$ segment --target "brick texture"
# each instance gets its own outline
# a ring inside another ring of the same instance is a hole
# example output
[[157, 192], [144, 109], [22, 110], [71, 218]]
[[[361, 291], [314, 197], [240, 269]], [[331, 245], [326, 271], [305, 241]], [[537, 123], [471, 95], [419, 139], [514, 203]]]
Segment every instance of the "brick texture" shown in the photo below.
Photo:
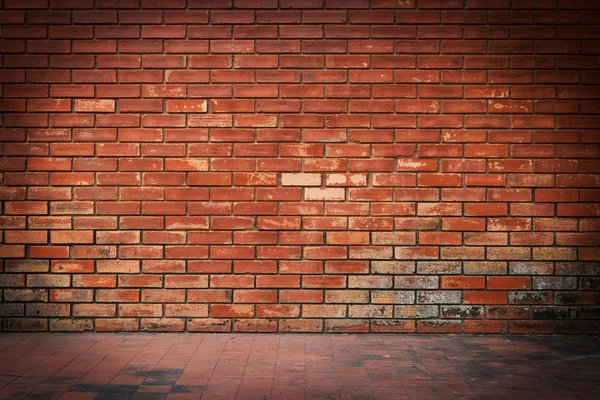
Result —
[[0, 314], [2, 331], [378, 332], [551, 333], [600, 333], [600, 2], [593, 0], [82, 0], [3, 0], [0, 15], [0, 105], [1, 117]]

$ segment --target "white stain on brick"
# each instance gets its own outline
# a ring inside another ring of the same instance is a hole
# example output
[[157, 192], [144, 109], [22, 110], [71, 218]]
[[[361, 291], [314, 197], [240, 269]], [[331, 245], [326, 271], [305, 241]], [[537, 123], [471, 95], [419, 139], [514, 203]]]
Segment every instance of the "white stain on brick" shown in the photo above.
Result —
[[282, 173], [282, 186], [321, 186], [321, 174], [296, 173]]
[[327, 186], [366, 186], [366, 174], [328, 174], [326, 181]]
[[306, 188], [304, 196], [305, 200], [320, 201], [341, 201], [345, 200], [345, 189], [341, 188]]

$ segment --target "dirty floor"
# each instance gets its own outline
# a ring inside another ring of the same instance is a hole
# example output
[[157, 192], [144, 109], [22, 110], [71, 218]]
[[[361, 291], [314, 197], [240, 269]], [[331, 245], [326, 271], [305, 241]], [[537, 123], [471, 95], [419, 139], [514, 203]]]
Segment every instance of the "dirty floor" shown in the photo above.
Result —
[[261, 399], [362, 399], [600, 399], [600, 338], [592, 336], [552, 336], [384, 335], [162, 334], [0, 334], [0, 399], [170, 399]]

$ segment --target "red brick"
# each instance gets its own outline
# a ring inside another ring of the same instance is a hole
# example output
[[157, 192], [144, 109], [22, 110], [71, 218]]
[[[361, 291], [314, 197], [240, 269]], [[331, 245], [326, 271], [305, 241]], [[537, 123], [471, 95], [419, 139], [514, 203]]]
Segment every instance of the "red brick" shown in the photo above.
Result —
[[[64, 0], [19, 2], [5, 0], [2, 78], [3, 176], [0, 256], [5, 260], [5, 301], [50, 301], [26, 311], [56, 317], [50, 321], [15, 317], [6, 320], [7, 330], [183, 331], [214, 331], [395, 332], [541, 333], [597, 332], [597, 326], [578, 321], [528, 321], [535, 316], [525, 307], [492, 305], [513, 302], [548, 304], [554, 300], [531, 286], [531, 276], [566, 273], [583, 288], [598, 259], [598, 143], [596, 34], [589, 25], [595, 15], [589, 2], [561, 3], [530, 1], [510, 2], [503, 0], [342, 1], [250, 0], [210, 3], [211, 12], [199, 0], [100, 2], [82, 1], [76, 11]], [[443, 290], [423, 292], [420, 301], [487, 305], [478, 320], [436, 320], [441, 314], [422, 310], [428, 320], [394, 319], [392, 307], [374, 308], [364, 289], [392, 289], [394, 273], [398, 284]], [[597, 303], [597, 295], [581, 295], [572, 288], [556, 295], [557, 302]], [[17, 286], [63, 286], [67, 283], [91, 289], [53, 289], [49, 292], [13, 292]], [[66, 320], [69, 303], [89, 303], [72, 306], [74, 321]], [[342, 307], [321, 304], [330, 299], [350, 304]], [[130, 303], [143, 299], [156, 302], [143, 307]], [[426, 275], [406, 278], [417, 271]]]
[[507, 300], [507, 296], [506, 292], [498, 291], [500, 292], [486, 292], [470, 291], [464, 293], [464, 300], [465, 304], [506, 304]]

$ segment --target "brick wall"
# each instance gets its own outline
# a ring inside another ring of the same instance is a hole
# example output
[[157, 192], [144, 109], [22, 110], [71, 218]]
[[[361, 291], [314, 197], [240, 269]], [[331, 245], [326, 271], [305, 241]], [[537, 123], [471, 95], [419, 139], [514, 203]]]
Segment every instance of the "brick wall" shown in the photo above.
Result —
[[0, 314], [3, 331], [83, 331], [424, 332], [599, 333], [600, 243], [600, 73], [600, 2], [593, 0], [239, 0], [143, 0], [4, 0], [1, 12], [1, 150]]

